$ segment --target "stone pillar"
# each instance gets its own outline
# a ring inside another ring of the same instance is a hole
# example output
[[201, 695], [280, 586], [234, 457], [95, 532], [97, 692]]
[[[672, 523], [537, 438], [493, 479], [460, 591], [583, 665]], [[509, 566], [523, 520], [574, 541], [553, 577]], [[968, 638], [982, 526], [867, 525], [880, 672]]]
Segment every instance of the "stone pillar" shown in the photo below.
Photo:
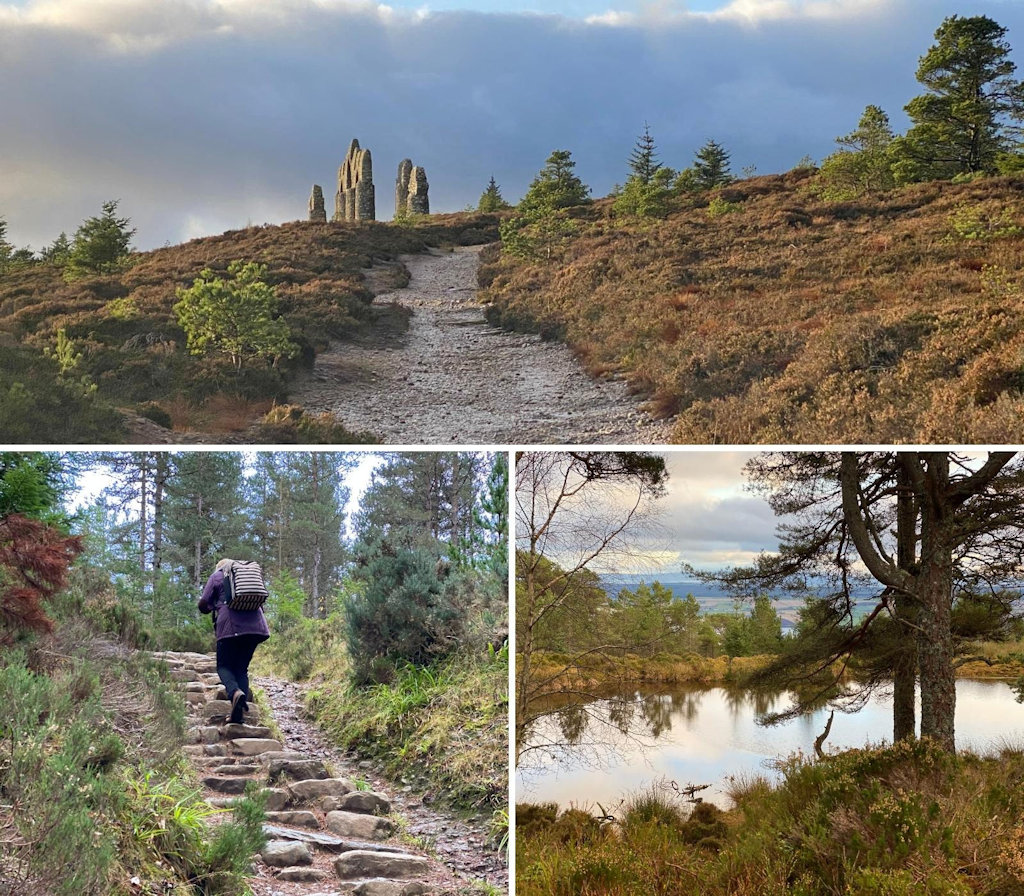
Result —
[[422, 167], [414, 166], [410, 159], [405, 159], [399, 165], [396, 183], [396, 194], [395, 213], [397, 218], [407, 214], [429, 214], [428, 185], [425, 171]]
[[322, 189], [319, 185], [313, 184], [312, 191], [309, 202], [309, 222], [325, 223], [327, 221], [324, 198]]
[[334, 221], [359, 220], [375, 220], [375, 204], [374, 187], [372, 181], [372, 162], [369, 150], [361, 149], [357, 140], [353, 139], [345, 158], [338, 172], [338, 188], [335, 199]]
[[428, 183], [424, 167], [417, 166], [412, 169], [409, 188], [409, 209], [411, 213], [429, 215]]
[[408, 212], [408, 201], [409, 185], [413, 166], [410, 159], [404, 159], [399, 163], [396, 181], [395, 204], [395, 217], [400, 217]]

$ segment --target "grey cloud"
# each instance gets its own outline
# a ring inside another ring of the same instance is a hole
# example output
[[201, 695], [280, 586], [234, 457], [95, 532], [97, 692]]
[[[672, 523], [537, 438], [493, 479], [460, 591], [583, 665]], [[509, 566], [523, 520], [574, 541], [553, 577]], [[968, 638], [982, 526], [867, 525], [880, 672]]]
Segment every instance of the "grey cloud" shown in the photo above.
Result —
[[[553, 148], [572, 149], [580, 176], [601, 196], [625, 176], [625, 160], [644, 121], [649, 121], [664, 164], [683, 168], [706, 138], [715, 138], [731, 149], [734, 168], [752, 164], [764, 172], [789, 168], [805, 153], [819, 159], [834, 149], [833, 138], [852, 129], [866, 104], [881, 104], [901, 127], [900, 107], [919, 90], [912, 72], [942, 17], [958, 10], [955, 0], [897, 0], [888, 4], [863, 4], [861, 15], [767, 19], [753, 26], [731, 19], [672, 15], [615, 27], [546, 15], [382, 12], [372, 5], [269, 0], [259, 3], [168, 2], [87, 4], [60, 0], [48, 4], [49, 16], [0, 5], [0, 77], [8, 87], [0, 98], [0, 209], [15, 243], [41, 246], [117, 197], [138, 228], [137, 243], [146, 247], [232, 226], [300, 218], [314, 180], [332, 192], [336, 169], [352, 136], [373, 151], [380, 217], [390, 216], [389, 190], [399, 159], [409, 155], [430, 174], [432, 208], [443, 212], [474, 204], [493, 173], [509, 200], [517, 200]], [[1024, 43], [1024, 10], [1020, 5], [989, 0], [975, 5], [1008, 27], [1011, 45]]]

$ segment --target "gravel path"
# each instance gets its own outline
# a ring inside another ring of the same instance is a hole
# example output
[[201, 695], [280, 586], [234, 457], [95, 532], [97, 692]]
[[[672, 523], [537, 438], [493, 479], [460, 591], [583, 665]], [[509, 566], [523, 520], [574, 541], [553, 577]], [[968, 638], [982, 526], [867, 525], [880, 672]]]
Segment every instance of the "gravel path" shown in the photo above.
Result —
[[313, 372], [291, 389], [292, 401], [313, 412], [332, 411], [353, 431], [370, 430], [388, 444], [647, 444], [668, 442], [671, 424], [646, 415], [621, 381], [591, 379], [565, 345], [541, 341], [539, 337], [505, 332], [489, 326], [475, 297], [479, 248], [474, 247], [402, 257], [413, 278], [407, 288], [377, 296], [375, 303], [398, 303], [414, 310], [409, 329], [397, 344], [369, 346], [338, 343], [318, 357]]

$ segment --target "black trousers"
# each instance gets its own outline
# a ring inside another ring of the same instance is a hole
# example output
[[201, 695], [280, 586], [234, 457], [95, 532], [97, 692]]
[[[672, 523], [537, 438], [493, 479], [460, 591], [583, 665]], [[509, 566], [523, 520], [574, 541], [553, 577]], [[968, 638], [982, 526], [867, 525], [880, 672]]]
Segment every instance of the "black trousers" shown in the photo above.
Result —
[[244, 690], [248, 700], [251, 695], [249, 688], [248, 668], [256, 648], [265, 638], [257, 634], [244, 634], [218, 640], [216, 654], [217, 672], [230, 700], [237, 689]]

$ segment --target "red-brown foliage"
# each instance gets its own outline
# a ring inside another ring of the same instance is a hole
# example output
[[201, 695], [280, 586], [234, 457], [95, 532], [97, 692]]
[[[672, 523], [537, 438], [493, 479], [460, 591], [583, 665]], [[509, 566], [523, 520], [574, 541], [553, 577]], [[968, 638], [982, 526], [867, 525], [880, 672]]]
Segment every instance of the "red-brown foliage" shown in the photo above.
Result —
[[80, 537], [66, 535], [41, 521], [18, 514], [13, 514], [0, 519], [0, 645], [10, 645], [21, 631], [51, 631], [52, 625], [43, 608], [43, 601], [64, 587], [69, 566], [83, 549]]
[[593, 203], [577, 234], [552, 259], [505, 257], [487, 264], [482, 280], [492, 322], [560, 338], [579, 351], [591, 371], [616, 370], [649, 398], [652, 411], [677, 415], [673, 441], [684, 443], [1017, 443], [1024, 433], [1024, 177], [989, 178], [965, 184], [921, 184], [853, 202], [828, 202], [816, 195], [812, 173], [751, 178], [719, 192], [735, 209], [709, 215], [707, 194], [679, 196], [666, 220], [611, 218], [605, 201]]

